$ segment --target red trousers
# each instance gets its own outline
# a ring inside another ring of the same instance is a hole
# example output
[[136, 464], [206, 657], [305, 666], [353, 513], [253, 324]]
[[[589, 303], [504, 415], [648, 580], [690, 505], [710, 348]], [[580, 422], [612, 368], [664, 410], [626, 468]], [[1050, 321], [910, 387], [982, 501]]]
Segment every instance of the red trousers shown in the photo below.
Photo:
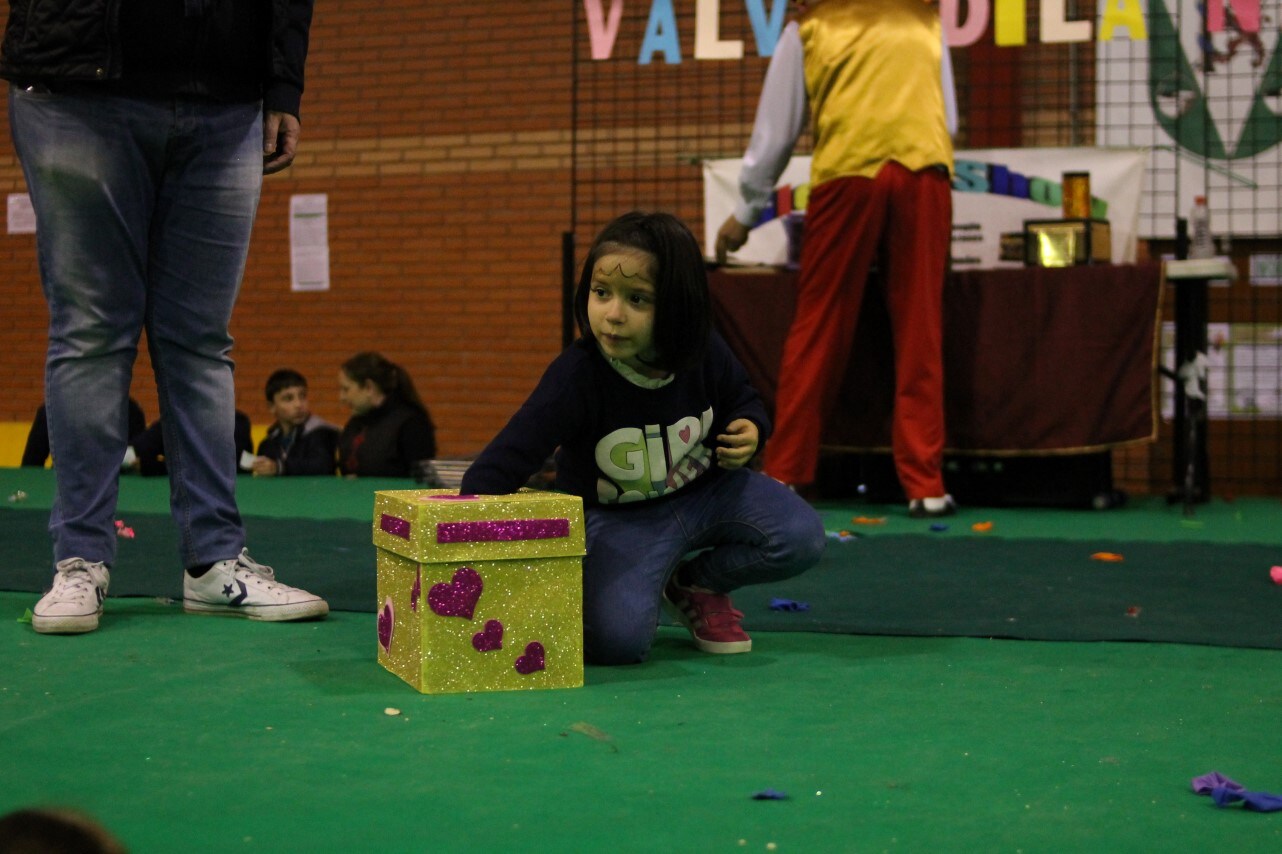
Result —
[[839, 384], [848, 362], [870, 266], [875, 257], [880, 261], [894, 345], [895, 372], [892, 447], [898, 477], [908, 499], [945, 495], [941, 469], [944, 440], [942, 337], [942, 297], [951, 241], [951, 191], [948, 173], [936, 168], [913, 172], [891, 161], [873, 178], [854, 177], [835, 179], [813, 189], [807, 205], [795, 314], [786, 340], [779, 374], [774, 433], [766, 447], [765, 471], [789, 484], [808, 484], [814, 481], [823, 426], [832, 411]]

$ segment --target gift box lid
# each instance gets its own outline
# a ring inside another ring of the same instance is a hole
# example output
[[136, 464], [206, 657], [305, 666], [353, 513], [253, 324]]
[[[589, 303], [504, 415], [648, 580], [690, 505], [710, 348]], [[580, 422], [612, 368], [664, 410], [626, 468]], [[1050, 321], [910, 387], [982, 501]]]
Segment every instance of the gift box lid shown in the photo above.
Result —
[[526, 488], [515, 494], [494, 496], [460, 495], [455, 490], [437, 489], [429, 490], [389, 490], [376, 492], [372, 533], [374, 545], [423, 563], [550, 557], [579, 556], [585, 553], [582, 500], [575, 496]]

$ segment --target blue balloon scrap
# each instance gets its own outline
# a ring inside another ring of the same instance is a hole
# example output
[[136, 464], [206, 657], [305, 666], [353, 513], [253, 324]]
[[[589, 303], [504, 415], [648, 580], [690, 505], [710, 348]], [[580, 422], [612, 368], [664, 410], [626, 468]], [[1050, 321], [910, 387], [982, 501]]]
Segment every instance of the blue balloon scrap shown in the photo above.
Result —
[[752, 799], [757, 800], [784, 800], [788, 797], [785, 792], [769, 788], [752, 794]]
[[1218, 772], [1213, 771], [1192, 779], [1192, 788], [1195, 793], [1201, 795], [1209, 795], [1217, 806], [1222, 807], [1228, 806], [1241, 802], [1247, 811], [1270, 812], [1282, 810], [1282, 796], [1270, 793], [1246, 791], [1242, 785]]
[[772, 598], [769, 606], [772, 611], [790, 611], [794, 612], [807, 611], [810, 609], [809, 603], [799, 602], [794, 600], [779, 598]]

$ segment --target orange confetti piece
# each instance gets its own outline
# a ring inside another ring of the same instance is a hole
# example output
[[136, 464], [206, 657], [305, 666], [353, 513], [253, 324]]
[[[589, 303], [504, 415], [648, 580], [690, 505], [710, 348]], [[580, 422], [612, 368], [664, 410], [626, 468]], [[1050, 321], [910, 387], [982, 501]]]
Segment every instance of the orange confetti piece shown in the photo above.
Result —
[[1091, 555], [1091, 559], [1104, 562], [1123, 562], [1124, 558], [1121, 554], [1106, 552], [1098, 552]]
[[971, 530], [980, 533], [986, 533], [991, 531], [994, 527], [994, 523], [990, 521], [983, 522], [978, 522], [971, 525]]
[[887, 517], [876, 517], [859, 516], [851, 518], [851, 522], [854, 524], [865, 525], [880, 525], [885, 523]]

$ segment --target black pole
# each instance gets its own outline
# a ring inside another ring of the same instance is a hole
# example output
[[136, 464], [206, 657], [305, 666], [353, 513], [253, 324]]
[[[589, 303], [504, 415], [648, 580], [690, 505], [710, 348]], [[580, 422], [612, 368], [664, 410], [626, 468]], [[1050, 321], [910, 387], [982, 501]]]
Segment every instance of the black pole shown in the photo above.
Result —
[[574, 277], [575, 261], [575, 249], [574, 234], [571, 230], [562, 234], [562, 296], [561, 300], [562, 314], [562, 345], [563, 349], [571, 345], [575, 337], [575, 325], [573, 307], [573, 300], [575, 285]]

